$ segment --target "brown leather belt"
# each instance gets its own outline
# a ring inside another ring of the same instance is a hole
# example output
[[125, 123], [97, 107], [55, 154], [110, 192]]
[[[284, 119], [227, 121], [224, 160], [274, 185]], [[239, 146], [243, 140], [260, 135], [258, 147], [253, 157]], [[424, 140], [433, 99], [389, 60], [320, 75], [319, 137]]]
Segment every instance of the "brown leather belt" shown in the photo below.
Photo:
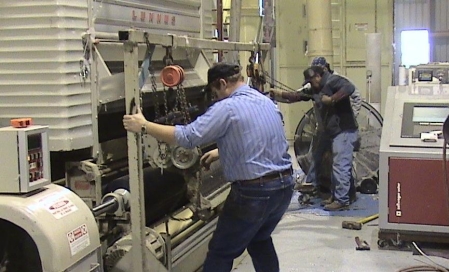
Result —
[[242, 184], [254, 184], [258, 183], [261, 184], [274, 180], [274, 179], [290, 175], [294, 174], [293, 173], [293, 169], [291, 168], [278, 172], [276, 172], [267, 174], [261, 177], [249, 180], [245, 180], [239, 181], [238, 182]]

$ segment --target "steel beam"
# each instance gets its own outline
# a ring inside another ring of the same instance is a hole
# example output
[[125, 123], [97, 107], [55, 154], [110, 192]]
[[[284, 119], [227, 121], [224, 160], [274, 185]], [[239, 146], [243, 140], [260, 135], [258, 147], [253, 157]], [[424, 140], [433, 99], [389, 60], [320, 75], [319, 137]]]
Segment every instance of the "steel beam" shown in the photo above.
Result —
[[[132, 196], [130, 201], [131, 215], [132, 245], [132, 271], [141, 272], [150, 271], [150, 267], [147, 266], [146, 254], [145, 215], [144, 185], [143, 178], [143, 172], [142, 135], [139, 133], [127, 132], [128, 152], [128, 157], [130, 189]], [[140, 107], [140, 92], [138, 74], [138, 50], [137, 43], [128, 40], [124, 45], [124, 63], [125, 85], [125, 99], [126, 111], [129, 115], [136, 107]]]
[[[252, 43], [240, 42], [227, 42], [196, 38], [171, 34], [156, 34], [148, 33], [148, 37], [151, 44], [174, 48], [178, 47], [189, 48], [218, 50], [233, 51], [252, 51], [258, 48], [265, 51], [270, 49], [271, 45], [268, 43], [262, 43], [258, 44], [253, 42]], [[140, 43], [145, 43], [144, 31], [135, 30], [121, 31], [119, 35], [107, 33], [96, 33], [97, 42], [102, 42], [103, 39], [106, 42], [116, 42], [118, 41], [123, 42], [132, 40], [133, 42]]]

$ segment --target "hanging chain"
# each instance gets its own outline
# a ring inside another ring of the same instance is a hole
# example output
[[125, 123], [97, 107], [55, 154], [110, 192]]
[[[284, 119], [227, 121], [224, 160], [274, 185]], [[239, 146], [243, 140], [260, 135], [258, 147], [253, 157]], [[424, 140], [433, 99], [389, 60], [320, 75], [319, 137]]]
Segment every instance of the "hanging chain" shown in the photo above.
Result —
[[[169, 66], [173, 64], [172, 50], [171, 47], [166, 47], [166, 54], [163, 58], [163, 63], [166, 65], [164, 66]], [[169, 112], [168, 108], [167, 93], [167, 89], [165, 85], [163, 86], [164, 94], [163, 98], [164, 102], [164, 107], [165, 115], [167, 116]], [[170, 121], [170, 124], [173, 125], [173, 121]], [[175, 110], [176, 108], [177, 101], [175, 104]]]
[[[190, 114], [188, 110], [188, 106], [185, 89], [184, 88], [182, 84], [181, 83], [178, 87], [179, 93], [181, 97], [180, 97], [182, 113], [183, 115], [185, 125], [186, 124], [190, 123], [191, 119], [191, 118]], [[196, 176], [199, 186], [200, 189], [202, 185], [202, 170], [201, 166], [197, 172], [196, 171]], [[200, 158], [202, 155], [202, 150], [198, 147], [196, 147], [198, 153]]]
[[[280, 90], [287, 91], [296, 91], [296, 90], [277, 80], [271, 77], [268, 72], [265, 71], [263, 64], [262, 55], [261, 56], [260, 45], [259, 48], [252, 51], [250, 56], [248, 60], [249, 61], [249, 65], [247, 67], [247, 72], [249, 77], [253, 77], [255, 79], [259, 79], [261, 75], [267, 79], [271, 80], [271, 88], [276, 88]], [[257, 64], [258, 65], [260, 70], [258, 75], [255, 74], [255, 64]]]
[[186, 97], [185, 90], [182, 85], [183, 84], [181, 84], [177, 86], [177, 96], [179, 97], [179, 101], [182, 114], [184, 120], [184, 124], [186, 124], [190, 123], [191, 120], [189, 111], [188, 110], [188, 106]]
[[[154, 119], [159, 119], [157, 118], [161, 117], [159, 103], [159, 95], [157, 91], [157, 86], [155, 74], [154, 66], [150, 65], [149, 68], [151, 84], [151, 91], [153, 95], [153, 102], [154, 110], [155, 114]], [[167, 146], [165, 146], [165, 150], [163, 152], [162, 147], [162, 142], [158, 140], [157, 139], [158, 148], [159, 158], [162, 162], [160, 163], [165, 162], [167, 154]], [[151, 45], [147, 33], [145, 33], [145, 44], [146, 42], [148, 52], [149, 52]], [[163, 169], [161, 166], [161, 171], [162, 173]], [[141, 104], [142, 102], [142, 96], [141, 99]]]

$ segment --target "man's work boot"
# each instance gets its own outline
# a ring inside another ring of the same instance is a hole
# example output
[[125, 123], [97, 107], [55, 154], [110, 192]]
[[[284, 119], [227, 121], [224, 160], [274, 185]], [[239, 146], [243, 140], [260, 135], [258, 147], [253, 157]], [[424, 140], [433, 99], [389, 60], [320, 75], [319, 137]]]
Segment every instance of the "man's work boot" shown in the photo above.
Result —
[[330, 196], [329, 198], [322, 200], [320, 204], [321, 206], [325, 206], [330, 204], [334, 201], [333, 196]]
[[338, 211], [348, 209], [349, 205], [347, 204], [343, 204], [337, 201], [333, 201], [332, 203], [324, 206], [324, 210], [329, 211]]

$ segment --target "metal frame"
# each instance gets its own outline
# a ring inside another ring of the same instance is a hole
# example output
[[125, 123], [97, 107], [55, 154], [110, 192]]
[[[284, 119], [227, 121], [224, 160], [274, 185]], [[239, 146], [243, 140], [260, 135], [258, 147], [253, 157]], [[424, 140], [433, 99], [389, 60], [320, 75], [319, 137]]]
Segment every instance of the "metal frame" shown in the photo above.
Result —
[[[145, 44], [147, 37], [152, 45], [156, 45], [175, 48], [180, 47], [203, 49], [207, 49], [237, 51], [252, 51], [257, 47], [266, 51], [270, 49], [270, 44], [262, 44], [235, 42], [222, 42], [188, 37], [184, 36], [152, 34], [137, 30], [130, 30], [123, 32], [119, 32], [119, 35], [105, 35], [97, 32], [97, 38], [102, 38], [118, 40], [124, 43], [125, 100], [126, 112], [131, 112], [134, 106], [139, 109], [140, 105], [140, 96], [138, 58], [139, 44]], [[139, 133], [127, 132], [130, 187], [133, 196], [130, 202], [131, 209], [132, 251], [131, 250], [132, 257], [133, 271], [138, 272], [149, 271], [150, 267], [154, 271], [168, 271], [156, 258], [148, 259], [150, 255], [146, 247], [145, 214], [144, 207], [145, 207], [143, 176], [142, 135]]]
[[[166, 34], [167, 35], [147, 33], [151, 44], [153, 44], [165, 47], [174, 47], [193, 48], [205, 50], [211, 50], [244, 51], [252, 51], [255, 49], [260, 48], [260, 50], [267, 51], [271, 48], [271, 45], [267, 43], [262, 43], [258, 44], [253, 42], [248, 43], [246, 42], [226, 42], [196, 38], [192, 38], [184, 35]], [[134, 43], [145, 43], [145, 39], [144, 34], [145, 32], [137, 30], [131, 30], [127, 31], [121, 32], [119, 34], [101, 33], [103, 32], [96, 33], [96, 38], [101, 39], [115, 41], [131, 41]], [[122, 35], [122, 37], [118, 36]]]

